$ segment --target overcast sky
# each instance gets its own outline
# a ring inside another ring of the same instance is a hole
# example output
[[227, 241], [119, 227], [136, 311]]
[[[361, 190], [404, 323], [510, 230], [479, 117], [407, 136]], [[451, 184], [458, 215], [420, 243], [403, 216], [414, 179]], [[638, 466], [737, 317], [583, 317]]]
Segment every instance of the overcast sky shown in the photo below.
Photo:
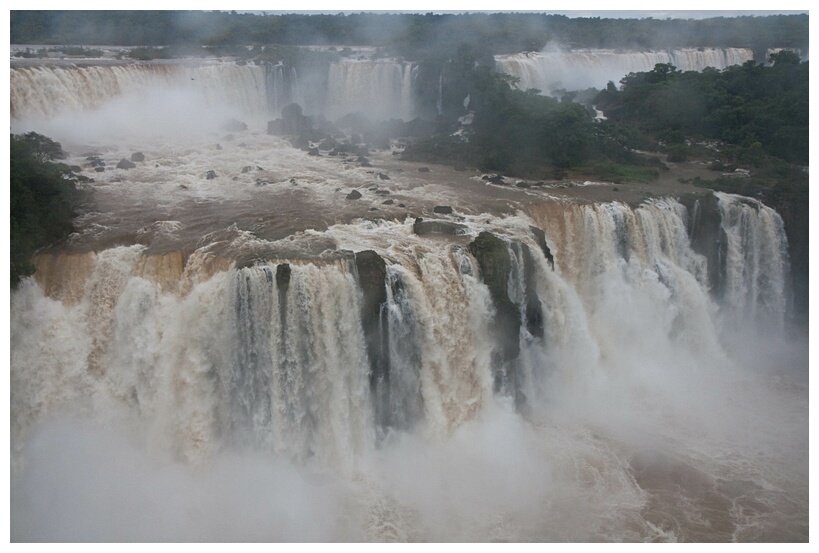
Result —
[[[780, 13], [808, 13], [808, 2], [791, 2], [786, 8], [804, 8], [796, 11], [771, 10], [775, 5], [771, 2], [724, 0], [675, 2], [667, 0], [661, 4], [655, 1], [637, 0], [621, 0], [615, 4], [619, 10], [609, 10], [613, 3], [596, 0], [560, 0], [556, 1], [532, 0], [440, 0], [436, 1], [422, 0], [279, 0], [245, 0], [239, 3], [243, 12], [292, 13], [322, 12], [327, 13], [356, 13], [362, 11], [459, 13], [464, 12], [488, 11], [492, 12], [507, 11], [563, 14], [570, 17], [663, 18], [696, 18], [747, 15], [768, 15]], [[195, 2], [188, 0], [143, 0], [138, 4], [129, 1], [115, 7], [119, 9], [175, 9], [228, 11], [235, 8], [223, 0], [199, 0]], [[76, 0], [68, 4], [53, 0], [10, 0], [12, 9], [87, 9], [96, 10], [114, 7], [98, 1]], [[656, 10], [659, 4], [665, 9]]]

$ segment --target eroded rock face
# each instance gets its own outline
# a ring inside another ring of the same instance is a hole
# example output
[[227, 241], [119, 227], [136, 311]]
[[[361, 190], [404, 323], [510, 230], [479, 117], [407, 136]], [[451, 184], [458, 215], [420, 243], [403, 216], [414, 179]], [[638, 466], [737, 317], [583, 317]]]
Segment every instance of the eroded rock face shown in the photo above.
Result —
[[289, 287], [290, 278], [291, 274], [291, 268], [289, 264], [285, 263], [277, 265], [275, 278], [276, 280], [277, 287], [280, 293], [286, 293]]
[[688, 230], [692, 249], [707, 258], [708, 276], [709, 285], [715, 297], [721, 298], [723, 293], [727, 242], [727, 237], [722, 227], [722, 220], [716, 195], [710, 192], [706, 194], [689, 195], [681, 197], [680, 202], [687, 207], [688, 215]]
[[495, 392], [513, 396], [519, 408], [524, 400], [519, 393], [517, 382], [517, 368], [516, 361], [520, 353], [520, 336], [521, 314], [517, 305], [510, 300], [508, 293], [508, 282], [511, 265], [511, 260], [506, 242], [489, 232], [484, 231], [479, 234], [474, 241], [469, 244], [469, 250], [477, 260], [482, 280], [489, 290], [496, 314], [491, 326], [497, 344], [493, 352], [493, 375]]
[[[367, 250], [355, 253], [355, 263], [358, 276], [358, 283], [362, 292], [361, 319], [370, 367], [369, 381], [373, 397], [380, 397], [385, 394], [377, 394], [378, 388], [389, 388], [389, 340], [385, 306], [387, 301], [386, 280], [387, 274], [385, 261], [374, 251]], [[384, 427], [389, 424], [389, 415], [386, 406], [376, 402], [375, 407], [376, 422]]]
[[546, 241], [545, 235], [544, 231], [534, 226], [530, 226], [529, 228], [535, 238], [536, 242], [540, 247], [552, 269], [554, 269], [554, 258]]

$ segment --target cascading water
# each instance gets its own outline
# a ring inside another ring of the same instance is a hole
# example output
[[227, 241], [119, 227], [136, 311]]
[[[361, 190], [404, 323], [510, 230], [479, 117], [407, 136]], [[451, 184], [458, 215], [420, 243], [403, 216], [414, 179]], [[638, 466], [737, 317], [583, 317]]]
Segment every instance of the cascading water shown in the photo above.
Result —
[[657, 63], [670, 64], [683, 71], [701, 71], [707, 67], [721, 69], [753, 60], [753, 53], [750, 49], [734, 48], [716, 49], [708, 48], [642, 52], [623, 52], [607, 50], [547, 51], [495, 56], [495, 60], [498, 71], [520, 78], [518, 87], [523, 90], [534, 88], [548, 94], [557, 89], [580, 90], [591, 87], [604, 88], [608, 81], [617, 82], [629, 73], [651, 71]]
[[326, 112], [329, 117], [338, 118], [348, 113], [363, 112], [376, 119], [400, 118], [408, 120], [413, 118], [414, 110], [412, 95], [412, 75], [413, 65], [409, 63], [404, 64], [388, 61], [367, 61], [347, 60], [331, 64], [329, 70]]
[[[353, 112], [364, 112], [377, 119], [401, 118], [408, 120], [415, 116], [413, 85], [415, 65], [384, 60], [370, 61], [344, 60], [331, 64], [324, 78], [312, 74], [302, 77], [295, 67], [283, 64], [241, 65], [223, 62], [143, 63], [96, 65], [46, 65], [13, 67], [11, 71], [11, 116], [15, 118], [38, 116], [48, 118], [64, 113], [78, 112], [101, 107], [111, 100], [122, 97], [157, 96], [156, 102], [168, 102], [168, 95], [179, 94], [210, 109], [231, 109], [242, 116], [281, 117], [281, 108], [290, 103], [299, 103], [311, 114], [323, 113], [334, 119]], [[327, 90], [311, 90], [315, 86], [324, 86]]]
[[[64, 143], [69, 163], [88, 171], [88, 151], [114, 161], [139, 148], [147, 159], [128, 171], [109, 166], [87, 185], [96, 200], [76, 221], [77, 231], [66, 243], [36, 257], [37, 272], [11, 293], [11, 540], [320, 541], [805, 541], [808, 536], [807, 349], [788, 337], [788, 259], [781, 218], [755, 200], [722, 194], [709, 196], [713, 209], [668, 198], [632, 205], [616, 202], [591, 203], [491, 185], [439, 166], [420, 174], [415, 165], [373, 152], [372, 165], [391, 173], [389, 182], [339, 158], [307, 156], [255, 126], [228, 142], [219, 127], [192, 133], [184, 142], [156, 142], [131, 134], [122, 142], [87, 133]], [[257, 72], [259, 91], [277, 86], [278, 68]], [[434, 205], [456, 205], [455, 216], [435, 216]], [[403, 87], [413, 71], [405, 66], [395, 83]], [[19, 86], [12, 89], [12, 105], [24, 105]], [[350, 187], [362, 191], [360, 200], [345, 200]]]
[[787, 281], [789, 269], [786, 238], [783, 221], [777, 213], [757, 200], [718, 192], [719, 208], [722, 216], [725, 245], [724, 250], [724, 294], [729, 313], [727, 321], [734, 326], [741, 323], [759, 324], [770, 327], [775, 332], [783, 332], [790, 288]]
[[178, 92], [189, 98], [200, 98], [209, 105], [215, 106], [227, 104], [243, 113], [266, 114], [268, 103], [267, 80], [263, 66], [222, 63], [203, 63], [192, 65], [167, 63], [163, 64], [141, 64], [90, 66], [40, 66], [11, 68], [11, 117], [36, 116], [51, 117], [64, 112], [74, 112], [100, 107], [115, 98], [153, 94], [165, 90]]

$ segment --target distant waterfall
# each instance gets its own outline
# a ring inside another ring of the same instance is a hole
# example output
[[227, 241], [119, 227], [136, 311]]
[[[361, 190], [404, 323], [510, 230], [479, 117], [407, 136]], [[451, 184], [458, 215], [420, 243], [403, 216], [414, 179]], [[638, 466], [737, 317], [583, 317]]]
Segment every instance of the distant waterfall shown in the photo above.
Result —
[[40, 116], [52, 117], [61, 113], [82, 111], [98, 108], [117, 98], [166, 91], [168, 95], [178, 95], [216, 107], [228, 107], [250, 114], [266, 113], [268, 108], [268, 81], [263, 67], [250, 65], [222, 64], [200, 64], [194, 65], [153, 63], [91, 66], [51, 66], [17, 67], [11, 69], [11, 117]]
[[40, 65], [11, 67], [11, 118], [36, 117], [53, 117], [60, 114], [97, 109], [119, 98], [156, 96], [156, 102], [169, 103], [176, 101], [193, 102], [207, 109], [230, 110], [247, 117], [279, 117], [283, 106], [293, 102], [299, 103], [309, 115], [322, 113], [331, 118], [337, 118], [349, 113], [359, 111], [374, 119], [402, 118], [409, 121], [416, 113], [413, 85], [417, 65], [386, 60], [370, 61], [347, 61], [332, 63], [326, 75], [300, 75], [296, 68], [285, 64], [243, 65], [220, 62], [126, 63], [114, 65]]
[[577, 50], [565, 52], [535, 52], [495, 56], [497, 69], [520, 79], [518, 87], [523, 90], [534, 88], [547, 95], [556, 89], [579, 90], [591, 87], [604, 88], [609, 80], [618, 83], [627, 73], [651, 71], [657, 63], [671, 64], [683, 71], [701, 71], [707, 67], [721, 69], [753, 60], [753, 50], [741, 48], [727, 48], [723, 49], [703, 48], [660, 51], [634, 52], [624, 52], [609, 50]]
[[384, 60], [370, 61], [347, 60], [331, 64], [329, 71], [327, 96], [325, 112], [330, 118], [337, 118], [348, 113], [361, 112], [374, 119], [400, 118], [410, 120], [414, 114], [412, 95], [412, 80], [414, 67], [411, 63], [402, 64]]

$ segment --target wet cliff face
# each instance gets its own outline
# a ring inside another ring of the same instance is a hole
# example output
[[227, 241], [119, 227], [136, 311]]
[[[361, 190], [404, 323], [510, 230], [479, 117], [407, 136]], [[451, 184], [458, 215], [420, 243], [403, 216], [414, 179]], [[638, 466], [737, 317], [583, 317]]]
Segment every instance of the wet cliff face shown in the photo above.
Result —
[[387, 281], [386, 263], [375, 251], [367, 250], [355, 254], [355, 265], [358, 276], [358, 283], [362, 294], [361, 317], [369, 365], [369, 374], [370, 390], [375, 402], [374, 407], [376, 423], [381, 427], [389, 427], [391, 423], [388, 406], [385, 402], [389, 393], [390, 383], [389, 330], [386, 323]]
[[708, 283], [715, 298], [721, 298], [724, 284], [727, 240], [722, 227], [722, 220], [718, 204], [718, 199], [713, 193], [708, 192], [701, 194], [683, 196], [680, 201], [688, 209], [688, 226], [692, 249], [706, 258], [708, 270]]

